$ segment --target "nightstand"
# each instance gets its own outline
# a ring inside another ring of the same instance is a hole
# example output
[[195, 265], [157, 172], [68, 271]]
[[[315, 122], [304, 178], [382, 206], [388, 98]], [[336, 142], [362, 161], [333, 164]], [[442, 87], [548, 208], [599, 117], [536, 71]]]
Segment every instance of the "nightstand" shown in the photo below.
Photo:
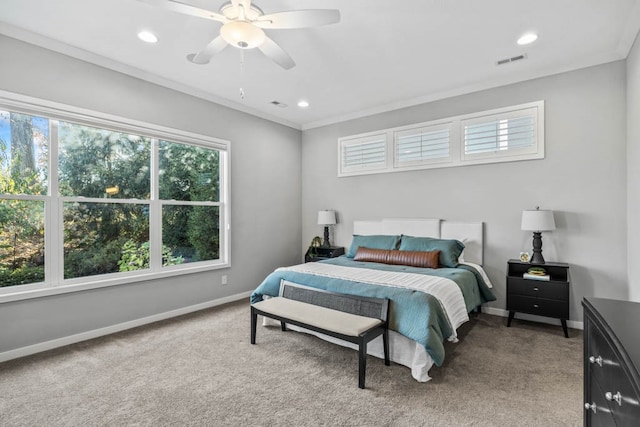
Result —
[[320, 261], [325, 259], [334, 258], [345, 254], [345, 247], [331, 246], [327, 247], [321, 246], [313, 248], [315, 250], [315, 254], [311, 254], [312, 248], [310, 247], [305, 254], [305, 262], [311, 262]]
[[[544, 264], [532, 264], [513, 259], [508, 261], [507, 275], [506, 279], [507, 285], [507, 308], [509, 314], [507, 327], [510, 326], [516, 312], [556, 318], [560, 320], [564, 331], [564, 335], [568, 338], [567, 321], [569, 317], [569, 288], [570, 282], [569, 265], [565, 263], [548, 262]], [[530, 267], [542, 267], [550, 277], [548, 281], [522, 278]]]

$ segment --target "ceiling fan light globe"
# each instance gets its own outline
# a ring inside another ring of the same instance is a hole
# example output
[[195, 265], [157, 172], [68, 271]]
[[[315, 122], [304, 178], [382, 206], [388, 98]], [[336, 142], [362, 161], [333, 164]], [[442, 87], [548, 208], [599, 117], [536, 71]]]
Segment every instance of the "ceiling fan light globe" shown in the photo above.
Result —
[[250, 49], [258, 47], [265, 41], [266, 37], [264, 31], [248, 22], [242, 21], [232, 21], [222, 26], [220, 30], [220, 34], [225, 41], [231, 45], [243, 49]]

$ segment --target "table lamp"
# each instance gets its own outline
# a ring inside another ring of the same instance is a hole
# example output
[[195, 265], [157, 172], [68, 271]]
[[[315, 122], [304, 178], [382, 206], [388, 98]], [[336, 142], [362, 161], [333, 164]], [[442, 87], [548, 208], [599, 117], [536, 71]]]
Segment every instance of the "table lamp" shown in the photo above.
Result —
[[544, 264], [545, 262], [542, 253], [542, 245], [541, 232], [554, 230], [556, 228], [553, 213], [553, 211], [547, 210], [540, 210], [538, 206], [535, 210], [524, 210], [522, 216], [521, 229], [524, 231], [533, 231], [533, 255], [530, 261], [531, 264]]
[[333, 225], [336, 224], [336, 218], [335, 211], [329, 210], [318, 211], [318, 221], [317, 221], [319, 225], [324, 225], [324, 236], [323, 247], [330, 247], [329, 236], [329, 225]]

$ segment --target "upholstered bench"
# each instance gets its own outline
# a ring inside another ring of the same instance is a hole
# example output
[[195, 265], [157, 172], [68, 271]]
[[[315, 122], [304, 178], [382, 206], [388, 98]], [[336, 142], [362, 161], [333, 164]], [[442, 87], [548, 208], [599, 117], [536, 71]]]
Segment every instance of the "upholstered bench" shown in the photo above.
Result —
[[337, 293], [306, 287], [283, 281], [280, 291], [280, 296], [267, 299], [251, 305], [251, 344], [255, 344], [256, 336], [257, 314], [280, 321], [282, 331], [286, 331], [286, 323], [358, 344], [359, 350], [359, 387], [364, 389], [365, 383], [367, 344], [379, 335], [383, 335], [383, 341], [385, 365], [389, 366], [388, 333], [387, 317], [388, 313], [388, 299], [361, 297]]

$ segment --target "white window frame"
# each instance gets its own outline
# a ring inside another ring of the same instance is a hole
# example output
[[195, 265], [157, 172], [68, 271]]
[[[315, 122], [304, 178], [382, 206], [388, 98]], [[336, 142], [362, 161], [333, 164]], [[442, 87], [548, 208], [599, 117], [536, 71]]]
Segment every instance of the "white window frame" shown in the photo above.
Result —
[[[540, 159], [544, 158], [544, 127], [543, 100], [535, 103], [525, 104], [515, 107], [511, 107], [482, 112], [482, 113], [466, 115], [460, 117], [460, 134], [462, 135], [461, 148], [461, 161], [466, 164], [474, 164], [491, 163], [503, 161], [510, 161]], [[512, 148], [507, 147], [503, 150], [471, 154], [466, 154], [465, 145], [465, 126], [470, 125], [496, 121], [512, 119], [525, 116], [533, 118], [533, 141], [532, 146]]]
[[[388, 137], [387, 133], [373, 132], [339, 139], [338, 148], [339, 176], [368, 174], [373, 173], [377, 173], [389, 167], [389, 151]], [[361, 164], [353, 166], [348, 166], [344, 164], [344, 153], [346, 149], [353, 146], [369, 144], [375, 142], [382, 142], [384, 147], [384, 155], [382, 164]]]
[[[469, 165], [528, 160], [544, 159], [545, 155], [544, 120], [544, 100], [474, 113], [456, 116], [425, 122], [338, 138], [338, 177], [343, 177], [382, 173], [449, 167], [456, 167]], [[524, 148], [512, 148], [488, 153], [465, 154], [464, 124], [480, 123], [487, 120], [506, 119], [520, 116], [524, 113], [533, 117], [534, 127], [534, 142], [532, 146]], [[425, 159], [413, 162], [400, 162], [396, 155], [398, 136], [411, 131], [427, 131], [442, 129], [449, 127], [449, 157]], [[344, 144], [354, 143], [365, 140], [374, 136], [384, 136], [387, 161], [378, 167], [353, 167], [349, 168], [344, 166], [343, 151]]]
[[[47, 118], [50, 122], [49, 170], [47, 196], [19, 195], [0, 196], [5, 199], [38, 200], [45, 201], [45, 282], [0, 288], [0, 303], [25, 299], [66, 293], [213, 270], [230, 267], [230, 168], [230, 141], [161, 126], [30, 97], [0, 90], [0, 109]], [[63, 203], [71, 201], [109, 203], [110, 199], [75, 197], [63, 197], [58, 194], [57, 143], [51, 143], [52, 138], [57, 138], [57, 121], [62, 121], [148, 137], [152, 140], [152, 159], [157, 158], [159, 140], [219, 150], [219, 201], [196, 203], [211, 206], [219, 206], [219, 232], [220, 238], [219, 259], [164, 267], [160, 260], [162, 250], [161, 205], [174, 202], [159, 199], [157, 162], [152, 160], [151, 199], [117, 199], [122, 203], [147, 204], [150, 208], [149, 236], [151, 256], [149, 269], [65, 279], [63, 277]]]

